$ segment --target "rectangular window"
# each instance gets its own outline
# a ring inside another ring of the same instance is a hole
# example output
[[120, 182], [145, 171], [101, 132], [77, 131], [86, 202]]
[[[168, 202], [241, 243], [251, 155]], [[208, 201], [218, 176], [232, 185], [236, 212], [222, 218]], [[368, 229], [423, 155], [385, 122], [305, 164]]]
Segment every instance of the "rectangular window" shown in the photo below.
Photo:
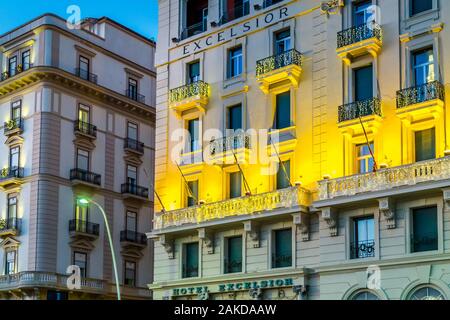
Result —
[[138, 140], [138, 128], [137, 124], [130, 122], [128, 122], [127, 125], [127, 138], [130, 139], [134, 140]]
[[84, 205], [81, 206], [77, 204], [75, 206], [75, 215], [76, 231], [84, 233], [88, 232], [87, 231], [87, 226], [89, 219], [89, 207]]
[[236, 77], [242, 74], [243, 65], [242, 64], [242, 47], [240, 46], [229, 50], [228, 57], [228, 78], [231, 78]]
[[18, 120], [21, 118], [22, 114], [22, 101], [20, 100], [13, 102], [11, 108], [11, 120]]
[[374, 223], [374, 216], [369, 217], [357, 218], [353, 220], [353, 241], [351, 245], [351, 258], [354, 259], [371, 257], [375, 257], [375, 245], [374, 238], [375, 240], [374, 231], [375, 230]]
[[80, 271], [81, 277], [86, 278], [87, 276], [87, 255], [86, 253], [78, 252], [74, 252], [73, 257], [73, 264], [78, 266], [80, 269]]
[[362, 101], [373, 98], [373, 69], [372, 65], [360, 68], [354, 70], [354, 87], [355, 101]]
[[20, 166], [20, 147], [16, 146], [18, 147], [13, 147], [10, 149], [9, 160], [9, 166], [10, 170], [15, 170], [19, 168]]
[[287, 51], [291, 49], [291, 42], [290, 29], [288, 29], [283, 31], [275, 33], [275, 49], [274, 51], [277, 55]]
[[233, 106], [228, 108], [228, 118], [227, 129], [233, 130], [235, 131], [241, 129], [242, 129], [242, 108], [240, 103], [239, 105]]
[[278, 230], [274, 231], [274, 245], [273, 247], [274, 251], [272, 261], [272, 268], [276, 268], [291, 267], [292, 265], [292, 229], [284, 229], [282, 230]]
[[370, 8], [372, 5], [372, 1], [364, 1], [356, 3], [353, 6], [353, 26], [360, 26], [366, 24], [369, 20], [373, 14], [371, 9]]
[[281, 161], [283, 162], [279, 164], [279, 167], [277, 173], [277, 182], [276, 180], [277, 186], [276, 184], [277, 190], [279, 190], [284, 189], [290, 187], [290, 160], [286, 160], [288, 161]]
[[132, 78], [129, 78], [128, 81], [128, 97], [134, 100], [137, 100], [138, 92], [138, 81]]
[[90, 156], [89, 152], [81, 149], [77, 149], [77, 153], [76, 166], [77, 168], [85, 171], [89, 171], [90, 166], [89, 163], [89, 156]]
[[198, 61], [191, 63], [188, 64], [188, 84], [191, 84], [199, 81], [200, 79], [200, 62]]
[[410, 0], [410, 16], [413, 16], [422, 12], [428, 11], [432, 9], [433, 7], [433, 0]]
[[249, 0], [227, 0], [226, 3], [225, 22], [228, 22], [242, 17], [249, 14], [250, 8]]
[[16, 256], [17, 252], [15, 250], [13, 251], [7, 251], [6, 254], [5, 273], [5, 275], [10, 275], [16, 273]]
[[281, 129], [286, 128], [291, 126], [290, 95], [290, 91], [289, 91], [276, 95], [275, 119], [274, 124], [274, 129]]
[[134, 287], [136, 284], [136, 264], [135, 262], [125, 261], [125, 265], [124, 284], [125, 285]]
[[199, 127], [199, 119], [197, 118], [188, 121], [189, 141], [189, 148], [188, 152], [192, 152], [196, 151], [200, 149], [199, 140], [200, 136]]
[[10, 77], [14, 76], [17, 72], [17, 56], [12, 56], [14, 57], [9, 58], [8, 63], [8, 72]]
[[362, 174], [366, 173], [373, 172], [374, 166], [374, 161], [372, 155], [370, 151], [374, 152], [374, 145], [375, 144], [371, 143], [369, 145], [367, 144], [356, 145], [356, 161], [357, 173]]
[[425, 130], [415, 132], [415, 162], [428, 160], [437, 158], [436, 157], [435, 131], [435, 129], [433, 128]]
[[127, 211], [126, 214], [126, 230], [130, 231], [137, 232], [137, 213], [132, 211]]
[[230, 199], [237, 198], [242, 196], [242, 188], [241, 183], [242, 179], [241, 176], [241, 172], [237, 171], [239, 172], [233, 172], [229, 174], [229, 197]]
[[8, 200], [7, 217], [7, 223], [15, 223], [11, 221], [14, 220], [17, 216], [17, 197], [15, 196], [9, 196], [7, 202]]
[[90, 108], [87, 106], [80, 104], [78, 110], [78, 120], [84, 123], [89, 123], [90, 121]]
[[137, 170], [138, 170], [136, 166], [128, 165], [127, 166], [127, 183], [134, 186], [137, 185]]
[[31, 66], [30, 50], [29, 50], [22, 52], [22, 68], [24, 71], [29, 69]]
[[241, 235], [236, 237], [230, 237], [226, 239], [226, 253], [224, 269], [225, 273], [231, 273], [242, 272], [242, 239]]
[[199, 245], [196, 241], [196, 243], [192, 243], [184, 244], [184, 251], [183, 268], [182, 277], [185, 278], [197, 277], [198, 275], [199, 259]]
[[418, 252], [433, 251], [438, 250], [438, 238], [437, 215], [437, 207], [431, 207], [427, 208], [414, 209], [412, 212], [412, 232], [413, 230], [411, 248], [412, 252]]
[[184, 0], [184, 12], [185, 30], [183, 30], [182, 38], [190, 37], [201, 33], [207, 30], [208, 4], [208, 0]]
[[187, 200], [187, 206], [189, 207], [197, 205], [198, 195], [198, 180], [194, 180], [192, 181], [188, 181]]
[[89, 59], [85, 57], [80, 55], [79, 58], [79, 77], [86, 80], [89, 80], [90, 66], [90, 61]]
[[434, 56], [432, 48], [428, 48], [423, 50], [417, 51], [412, 53], [413, 73], [413, 77], [414, 86], [419, 86], [431, 82], [435, 80]]

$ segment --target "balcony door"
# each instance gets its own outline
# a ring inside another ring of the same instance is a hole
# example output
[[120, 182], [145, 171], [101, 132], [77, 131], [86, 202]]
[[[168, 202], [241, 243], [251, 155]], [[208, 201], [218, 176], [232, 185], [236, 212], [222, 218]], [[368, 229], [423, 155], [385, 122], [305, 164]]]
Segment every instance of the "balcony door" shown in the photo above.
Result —
[[358, 2], [353, 4], [353, 26], [356, 27], [366, 24], [367, 24], [372, 17], [373, 13], [371, 9], [372, 3], [372, 1], [361, 1], [363, 2]]
[[242, 176], [240, 171], [236, 171], [238, 172], [233, 172], [229, 174], [229, 197], [230, 199], [237, 198], [242, 196]]
[[413, 86], [420, 86], [435, 80], [434, 59], [433, 48], [426, 48], [428, 49], [418, 51], [413, 53], [412, 57], [413, 69]]
[[138, 82], [136, 79], [130, 78], [128, 80], [128, 97], [134, 100], [137, 100], [138, 92]]
[[13, 196], [9, 196], [7, 202], [8, 200], [7, 215], [7, 220], [8, 228], [10, 228], [10, 225], [14, 223], [15, 218], [17, 218], [17, 197]]
[[430, 160], [436, 158], [436, 149], [435, 132], [435, 128], [431, 128], [426, 130], [416, 131], [414, 135], [415, 135], [415, 162], [422, 161]]
[[276, 104], [274, 124], [274, 129], [281, 129], [286, 128], [291, 126], [291, 118], [290, 91], [286, 91], [286, 92], [278, 94], [276, 97]]
[[86, 80], [89, 80], [90, 68], [90, 61], [89, 59], [85, 57], [80, 55], [79, 58], [79, 77]]
[[184, 0], [184, 6], [185, 8], [184, 13], [185, 29], [183, 33], [183, 38], [189, 37], [200, 33], [207, 30], [208, 4], [208, 0]]
[[20, 166], [20, 148], [21, 147], [18, 146], [10, 148], [9, 161], [9, 169], [12, 170], [18, 170], [18, 169]]
[[78, 120], [83, 123], [89, 123], [90, 121], [90, 111], [89, 107], [85, 106], [80, 104], [79, 106], [78, 113]]
[[126, 230], [129, 231], [133, 232], [137, 232], [137, 213], [132, 211], [127, 211], [126, 216]]
[[[136, 188], [138, 182], [137, 179], [137, 171], [138, 171], [136, 166], [128, 165], [127, 166], [127, 184], [129, 184], [130, 189]], [[129, 190], [134, 193], [135, 190]]]
[[277, 190], [279, 190], [287, 188], [290, 186], [290, 160], [288, 160], [281, 163], [280, 162], [278, 169], [276, 177], [276, 184]]
[[17, 56], [12, 56], [14, 57], [9, 58], [8, 63], [8, 72], [10, 77], [14, 76], [16, 74], [17, 70]]
[[354, 219], [353, 223], [354, 231], [353, 237], [353, 241], [351, 249], [352, 258], [355, 259], [361, 258], [374, 257], [375, 251], [375, 243], [374, 245], [375, 233], [374, 235], [375, 230], [374, 217], [372, 216], [370, 217], [366, 217]]
[[190, 207], [197, 205], [198, 195], [199, 188], [199, 184], [198, 180], [187, 181], [187, 193], [187, 206]]
[[274, 53], [277, 55], [281, 54], [291, 49], [291, 40], [290, 29], [288, 29], [283, 31], [275, 33], [275, 48]]
[[373, 98], [373, 69], [372, 65], [360, 68], [354, 70], [354, 89], [355, 101], [362, 101]]
[[84, 205], [82, 206], [76, 204], [75, 211], [75, 215], [76, 231], [86, 233], [87, 231], [87, 224], [89, 220], [89, 207]]
[[21, 100], [20, 100], [13, 103], [11, 109], [11, 120], [16, 121], [16, 122], [21, 119], [22, 113], [22, 104]]
[[31, 61], [30, 50], [29, 50], [22, 52], [22, 69], [23, 71], [28, 70], [31, 66]]
[[198, 61], [191, 63], [188, 64], [187, 69], [188, 76], [187, 83], [190, 84], [197, 82], [200, 80], [200, 62]]
[[79, 169], [86, 171], [90, 171], [90, 167], [89, 162], [90, 155], [88, 151], [81, 149], [77, 149], [77, 155], [76, 164], [76, 168]]
[[187, 152], [192, 152], [196, 151], [200, 149], [199, 139], [200, 139], [199, 125], [200, 123], [198, 118], [187, 121], [189, 122], [188, 123], [188, 130], [189, 134], [188, 141], [188, 148]]

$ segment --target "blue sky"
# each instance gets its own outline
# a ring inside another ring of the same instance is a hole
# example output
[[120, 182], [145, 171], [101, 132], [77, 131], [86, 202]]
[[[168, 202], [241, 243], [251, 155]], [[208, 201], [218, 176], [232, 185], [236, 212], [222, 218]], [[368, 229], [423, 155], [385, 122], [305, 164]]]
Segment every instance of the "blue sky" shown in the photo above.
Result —
[[81, 14], [82, 18], [89, 17], [99, 17], [106, 16], [149, 38], [154, 37], [156, 40], [157, 32], [157, 0], [19, 0], [0, 0], [0, 35], [44, 13], [53, 13], [65, 18], [70, 17], [66, 12], [69, 5], [78, 5], [81, 10]]

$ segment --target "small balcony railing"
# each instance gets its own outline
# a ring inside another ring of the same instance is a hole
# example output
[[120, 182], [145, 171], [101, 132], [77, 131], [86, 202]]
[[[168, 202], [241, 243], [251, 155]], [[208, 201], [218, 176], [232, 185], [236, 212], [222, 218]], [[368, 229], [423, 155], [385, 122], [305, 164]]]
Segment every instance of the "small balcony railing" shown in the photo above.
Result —
[[148, 198], [149, 196], [149, 189], [135, 184], [129, 183], [125, 183], [121, 185], [121, 193], [124, 194], [129, 194], [144, 198]]
[[405, 89], [397, 91], [397, 108], [402, 108], [421, 103], [438, 99], [438, 100], [445, 101], [445, 92], [444, 85], [438, 81], [434, 81], [418, 86], [412, 87]]
[[283, 1], [285, 0], [264, 0], [263, 3], [263, 8], [266, 8], [270, 6], [274, 5]]
[[72, 181], [76, 180], [100, 186], [101, 184], [101, 175], [82, 169], [76, 168], [70, 170], [70, 180]]
[[225, 259], [224, 264], [224, 272], [227, 273], [231, 273], [242, 272], [242, 259], [238, 260], [231, 260]]
[[286, 255], [272, 254], [272, 268], [280, 268], [291, 267], [292, 265], [292, 255]]
[[362, 259], [366, 258], [375, 257], [375, 241], [373, 240], [368, 240], [366, 241], [362, 241], [351, 243], [350, 247], [350, 251], [351, 259]]
[[201, 33], [205, 32], [207, 29], [207, 27], [206, 23], [202, 21], [203, 22], [196, 23], [189, 26], [185, 28], [182, 32], [180, 36], [181, 40], [183, 40]]
[[69, 221], [69, 232], [73, 232], [82, 233], [95, 236], [99, 236], [99, 224], [93, 223], [90, 222], [77, 219], [73, 219]]
[[188, 266], [185, 264], [183, 264], [182, 269], [182, 276], [183, 278], [187, 278], [198, 277], [199, 273], [198, 272], [198, 266]]
[[124, 149], [129, 150], [142, 154], [144, 153], [144, 143], [141, 142], [137, 140], [129, 138], [126, 138], [124, 141]]
[[135, 90], [131, 90], [127, 89], [125, 92], [125, 96], [126, 96], [131, 99], [140, 103], [145, 103], [145, 96], [136, 92]]
[[6, 71], [0, 74], [0, 81], [4, 81], [15, 76], [16, 75], [21, 73], [29, 69], [34, 66], [31, 64], [28, 64], [24, 65], [18, 65], [15, 69]]
[[98, 79], [97, 75], [89, 72], [89, 71], [83, 69], [77, 68], [75, 70], [75, 75], [82, 79], [86, 80], [93, 83], [97, 84]]
[[198, 96], [200, 97], [207, 98], [209, 94], [209, 84], [201, 80], [173, 89], [170, 90], [169, 97], [169, 103], [175, 103], [180, 102], [186, 99]]
[[342, 31], [338, 32], [337, 37], [337, 47], [341, 48], [363, 41], [368, 39], [375, 38], [382, 42], [382, 28], [378, 24], [374, 23], [367, 23], [362, 25], [353, 27]]
[[24, 127], [24, 122], [22, 118], [16, 118], [18, 119], [13, 119], [9, 121], [4, 123], [4, 134], [7, 136], [14, 132], [18, 131], [22, 132]]
[[250, 6], [249, 2], [245, 2], [245, 5], [235, 6], [235, 7], [231, 9], [226, 11], [222, 16], [220, 20], [220, 24], [224, 24], [248, 15], [250, 11]]
[[21, 222], [21, 219], [20, 219], [16, 217], [12, 217], [14, 218], [0, 219], [0, 234], [1, 234], [7, 231], [19, 231]]
[[129, 230], [122, 230], [120, 233], [120, 241], [123, 242], [127, 242], [134, 243], [140, 245], [147, 245], [147, 236], [143, 233], [141, 233]]
[[97, 127], [89, 123], [81, 121], [82, 120], [75, 120], [74, 123], [74, 131], [75, 133], [79, 133], [93, 137], [97, 137]]
[[12, 168], [5, 168], [0, 170], [0, 182], [5, 180], [17, 178], [20, 179], [20, 178], [24, 178], [24, 168], [22, 167], [14, 167]]
[[293, 48], [282, 53], [265, 58], [257, 61], [256, 72], [257, 77], [263, 76], [263, 75], [273, 71], [279, 69], [286, 67], [290, 65], [295, 65], [301, 68], [302, 64], [302, 54]]
[[365, 100], [347, 104], [345, 105], [339, 106], [338, 111], [339, 123], [346, 121], [357, 119], [357, 118], [372, 115], [377, 115], [381, 117], [381, 104], [380, 99], [376, 98], [371, 98]]
[[242, 149], [240, 148], [251, 149], [251, 136], [247, 134], [243, 133], [239, 133], [234, 135], [213, 140], [210, 144], [210, 155], [212, 156], [223, 153], [233, 150]]

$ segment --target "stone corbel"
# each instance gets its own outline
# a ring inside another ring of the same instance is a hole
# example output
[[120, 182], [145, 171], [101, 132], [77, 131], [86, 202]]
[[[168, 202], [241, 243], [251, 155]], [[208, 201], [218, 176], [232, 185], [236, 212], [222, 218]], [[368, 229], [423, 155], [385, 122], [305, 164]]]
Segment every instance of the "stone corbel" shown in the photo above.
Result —
[[203, 244], [206, 249], [207, 254], [213, 254], [214, 252], [214, 234], [208, 231], [204, 228], [200, 228], [202, 229], [198, 229], [198, 238], [202, 240]]
[[159, 241], [160, 243], [164, 248], [168, 255], [169, 259], [174, 259], [174, 240], [165, 235], [161, 235], [159, 238]]
[[259, 248], [260, 246], [260, 238], [259, 234], [260, 232], [259, 227], [255, 222], [251, 221], [248, 221], [244, 222], [244, 230], [246, 233], [250, 242], [252, 242], [252, 247], [255, 248]]
[[379, 210], [386, 220], [387, 228], [390, 229], [395, 229], [396, 227], [395, 206], [392, 200], [392, 198], [387, 197], [385, 198], [378, 199], [379, 205]]
[[299, 230], [301, 234], [302, 241], [309, 241], [310, 233], [309, 227], [310, 223], [309, 218], [309, 214], [305, 212], [298, 212], [300, 213], [293, 214], [293, 223]]
[[443, 198], [445, 202], [446, 202], [449, 207], [450, 205], [450, 188], [446, 188], [448, 189], [443, 189]]
[[330, 236], [334, 237], [338, 235], [338, 214], [336, 209], [331, 207], [327, 207], [322, 209], [322, 218], [324, 219], [328, 226], [330, 234]]

